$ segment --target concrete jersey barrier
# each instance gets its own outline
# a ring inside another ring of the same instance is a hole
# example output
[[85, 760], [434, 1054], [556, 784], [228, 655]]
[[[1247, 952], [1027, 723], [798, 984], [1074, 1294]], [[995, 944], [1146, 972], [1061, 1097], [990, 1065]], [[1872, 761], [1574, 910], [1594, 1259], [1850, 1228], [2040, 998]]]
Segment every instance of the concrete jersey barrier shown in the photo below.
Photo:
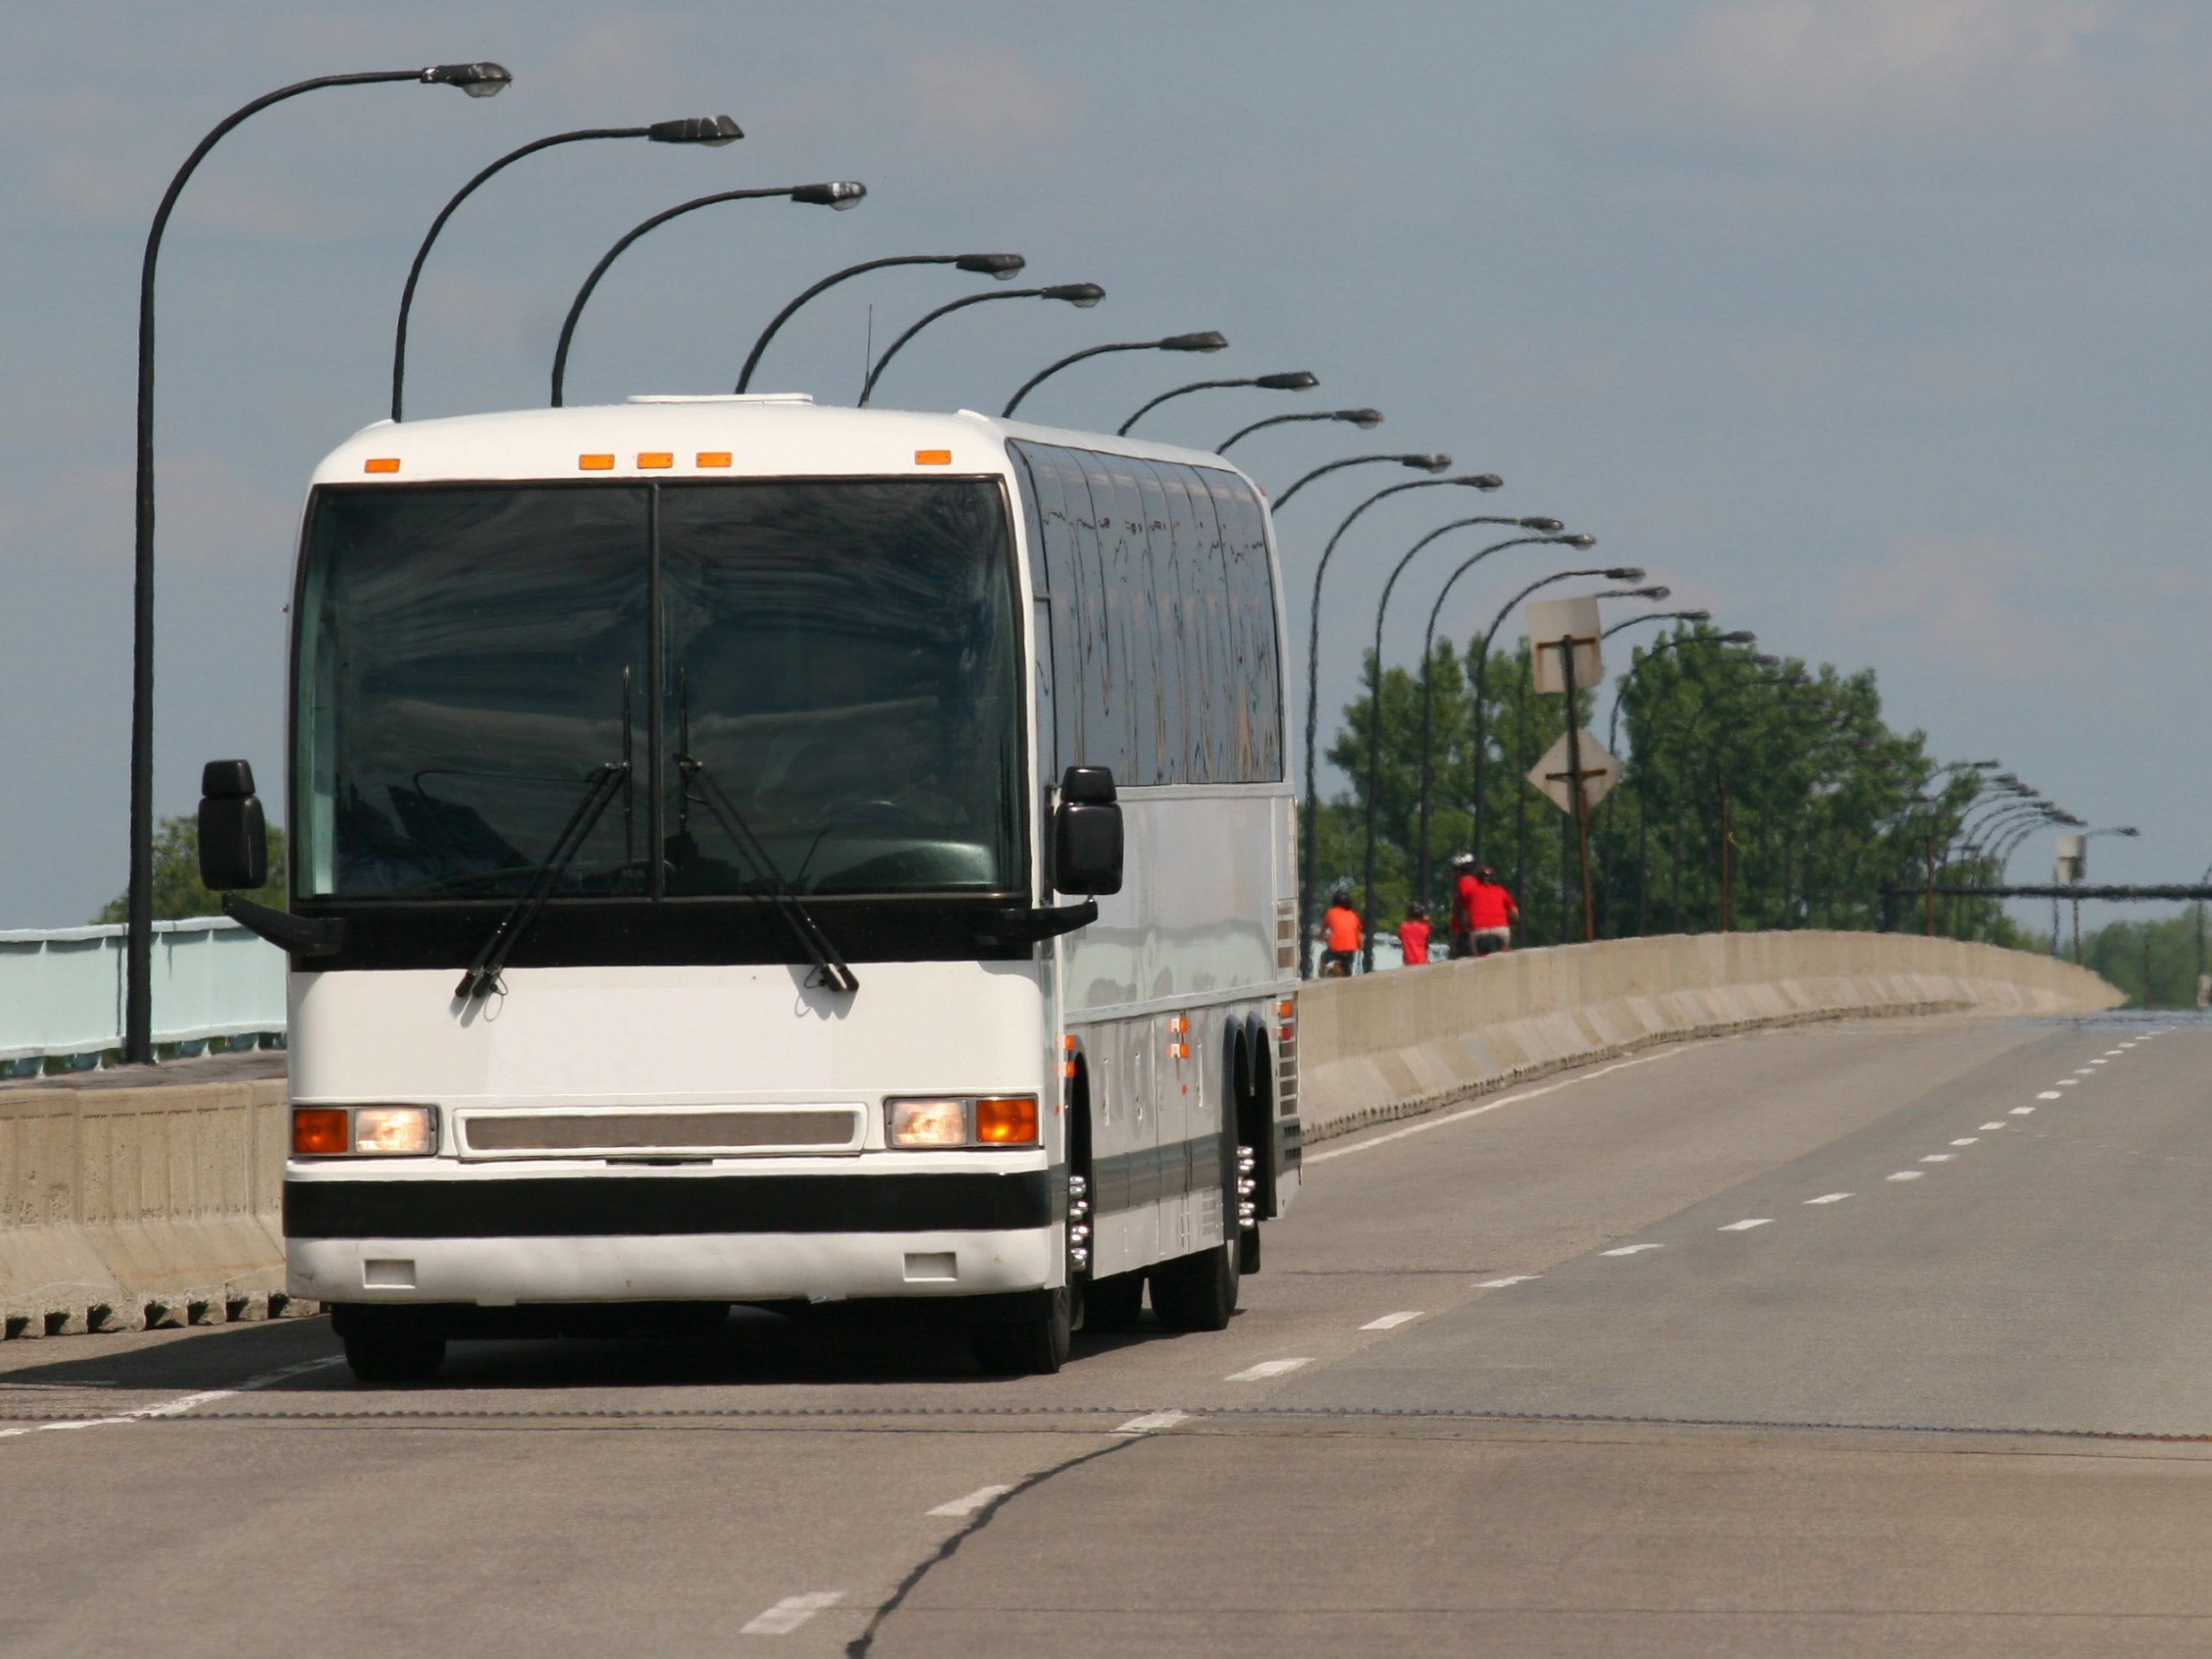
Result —
[[1648, 1044], [1815, 1019], [1954, 1012], [2025, 1015], [2084, 1014], [2118, 1006], [2122, 995], [2096, 975], [2043, 955], [1947, 939], [1856, 932], [1798, 931], [1652, 937], [1521, 951], [1372, 977], [1314, 982], [1303, 988], [1299, 1003], [1301, 1110], [1309, 1142], [1422, 1112], [1553, 1070], [1626, 1052]]
[[[1306, 986], [1298, 1004], [1302, 1109], [1308, 1140], [1323, 1139], [1651, 1043], [1809, 1019], [1956, 1011], [2060, 1016], [2114, 1007], [2121, 994], [2095, 976], [2045, 957], [1944, 940], [1863, 934], [1779, 933], [1652, 938], [1542, 950]], [[272, 1075], [224, 1080], [212, 1060], [183, 1062], [175, 1079], [135, 1087], [135, 1078], [101, 1073], [96, 1085], [0, 1087], [0, 1329], [10, 1338], [314, 1312], [285, 1299], [280, 1199], [287, 1139], [285, 1080]]]

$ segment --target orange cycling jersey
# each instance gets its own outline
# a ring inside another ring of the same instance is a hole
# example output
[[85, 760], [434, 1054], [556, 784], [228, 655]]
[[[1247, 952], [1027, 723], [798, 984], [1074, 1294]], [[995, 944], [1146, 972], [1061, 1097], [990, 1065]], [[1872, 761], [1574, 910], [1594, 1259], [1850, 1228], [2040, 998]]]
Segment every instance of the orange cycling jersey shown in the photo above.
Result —
[[1346, 907], [1332, 907], [1324, 915], [1323, 925], [1329, 951], [1340, 952], [1357, 951], [1360, 944], [1360, 924], [1358, 913]]

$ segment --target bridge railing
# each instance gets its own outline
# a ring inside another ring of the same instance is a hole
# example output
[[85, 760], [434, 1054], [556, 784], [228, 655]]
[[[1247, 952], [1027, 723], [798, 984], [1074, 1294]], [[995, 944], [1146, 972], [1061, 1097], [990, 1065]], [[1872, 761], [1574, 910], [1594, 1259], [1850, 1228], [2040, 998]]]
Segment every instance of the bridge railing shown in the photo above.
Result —
[[[119, 1047], [123, 1028], [125, 926], [100, 925], [66, 929], [0, 931], [0, 1067], [21, 1075], [34, 1072], [48, 1058], [64, 1058], [81, 1067], [97, 1064], [101, 1052]], [[152, 1011], [155, 1042], [195, 1047], [211, 1038], [281, 1036], [288, 1023], [284, 953], [226, 917], [201, 917], [155, 923]]]

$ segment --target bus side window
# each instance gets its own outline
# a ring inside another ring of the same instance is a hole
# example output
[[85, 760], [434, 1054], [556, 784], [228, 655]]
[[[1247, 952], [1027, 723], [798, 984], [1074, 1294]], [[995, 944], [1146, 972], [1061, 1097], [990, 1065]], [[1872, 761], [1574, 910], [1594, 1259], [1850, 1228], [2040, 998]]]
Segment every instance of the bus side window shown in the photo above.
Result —
[[1213, 472], [1206, 475], [1222, 523], [1242, 702], [1237, 714], [1239, 763], [1233, 775], [1238, 782], [1276, 781], [1283, 776], [1280, 691], [1273, 587], [1262, 511], [1248, 486], [1230, 473]]
[[1196, 734], [1199, 690], [1193, 651], [1184, 560], [1188, 554], [1188, 533], [1178, 534], [1174, 494], [1162, 474], [1169, 469], [1150, 462], [1136, 461], [1131, 466], [1139, 485], [1147, 560], [1146, 595], [1158, 644], [1155, 682], [1158, 782], [1176, 784], [1197, 781], [1189, 763]]
[[1236, 780], [1240, 775], [1236, 744], [1236, 708], [1245, 691], [1232, 646], [1228, 581], [1222, 534], [1205, 479], [1194, 467], [1173, 468], [1171, 498], [1178, 508], [1177, 534], [1187, 545], [1182, 560], [1186, 593], [1186, 662], [1191, 664], [1193, 691], [1191, 772], [1193, 781], [1218, 782]]
[[1116, 772], [1117, 783], [1125, 776], [1132, 786], [1164, 782], [1158, 744], [1159, 726], [1159, 640], [1146, 586], [1149, 580], [1149, 550], [1143, 530], [1143, 503], [1132, 465], [1126, 458], [1082, 451], [1080, 458], [1089, 485], [1096, 517], [1106, 614], [1118, 647], [1112, 687], [1126, 699], [1117, 729], [1123, 735], [1125, 769]]

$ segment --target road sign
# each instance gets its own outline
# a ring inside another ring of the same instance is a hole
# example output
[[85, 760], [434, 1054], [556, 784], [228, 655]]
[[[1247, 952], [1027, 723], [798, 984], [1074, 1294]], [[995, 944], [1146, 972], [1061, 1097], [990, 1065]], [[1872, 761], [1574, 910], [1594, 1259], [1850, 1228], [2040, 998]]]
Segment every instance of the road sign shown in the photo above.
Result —
[[2086, 836], [2066, 835], [2057, 838], [2055, 862], [2055, 879], [2060, 882], [2079, 883], [2086, 880]]
[[[1583, 777], [1583, 797], [1585, 809], [1596, 807], [1621, 779], [1622, 764], [1609, 754], [1587, 729], [1580, 734], [1580, 762]], [[1570, 788], [1573, 766], [1569, 735], [1564, 733], [1528, 775], [1528, 780], [1564, 812], [1574, 812], [1574, 798]]]
[[1574, 642], [1573, 684], [1585, 691], [1599, 684], [1604, 676], [1599, 641], [1601, 630], [1598, 601], [1593, 595], [1560, 600], [1531, 602], [1528, 607], [1528, 634], [1534, 654], [1534, 691], [1540, 694], [1562, 694], [1568, 689], [1562, 673], [1562, 641], [1571, 637]]

